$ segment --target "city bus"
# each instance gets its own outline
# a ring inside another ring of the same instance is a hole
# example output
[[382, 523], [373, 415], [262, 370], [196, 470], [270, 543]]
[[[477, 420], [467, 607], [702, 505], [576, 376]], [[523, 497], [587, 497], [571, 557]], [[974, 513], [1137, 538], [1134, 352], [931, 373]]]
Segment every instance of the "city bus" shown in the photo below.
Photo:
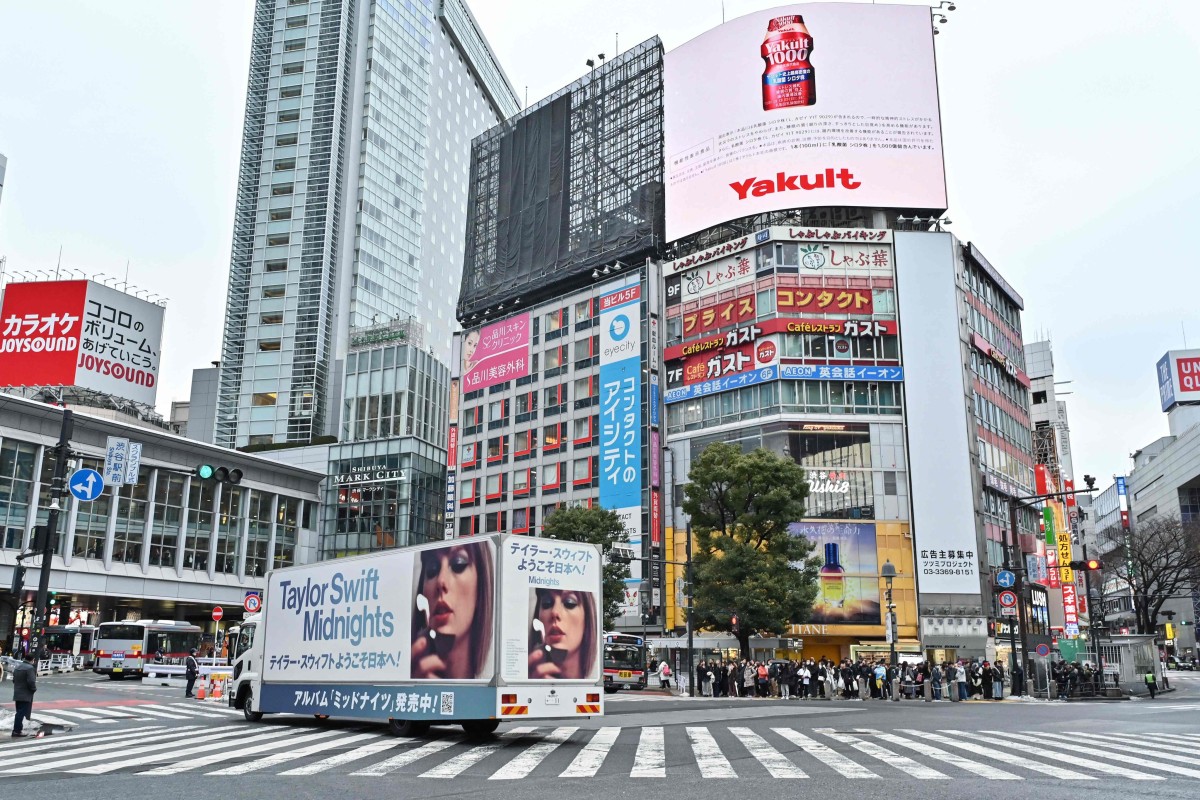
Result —
[[605, 633], [603, 658], [604, 688], [606, 692], [612, 693], [622, 689], [630, 689], [643, 690], [647, 684], [646, 663], [647, 650], [644, 637], [618, 633]]
[[[97, 630], [95, 626], [79, 625], [68, 626], [62, 625], [51, 625], [46, 628], [44, 643], [50, 656], [63, 655], [82, 657], [82, 668], [91, 669], [94, 664], [94, 646]], [[78, 636], [78, 649], [76, 649], [76, 640]]]
[[202, 634], [201, 627], [180, 621], [124, 621], [100, 623], [96, 637], [96, 658], [92, 672], [109, 676], [109, 680], [119, 680], [129, 676], [140, 678], [144, 676], [147, 666], [154, 662], [156, 654], [162, 654], [159, 663], [182, 664], [191, 649], [200, 647]]

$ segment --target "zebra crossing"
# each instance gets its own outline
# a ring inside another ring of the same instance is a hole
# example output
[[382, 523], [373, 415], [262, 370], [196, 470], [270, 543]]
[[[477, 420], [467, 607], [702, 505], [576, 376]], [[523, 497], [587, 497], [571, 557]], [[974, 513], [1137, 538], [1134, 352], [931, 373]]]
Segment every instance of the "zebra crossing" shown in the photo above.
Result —
[[123, 722], [137, 722], [170, 720], [181, 721], [203, 719], [217, 719], [242, 718], [242, 712], [216, 703], [191, 702], [174, 704], [156, 703], [126, 703], [107, 705], [89, 705], [79, 708], [52, 708], [44, 711], [35, 706], [32, 721], [36, 723], [49, 723], [53, 725], [77, 726], [83, 723], [90, 725], [112, 725]]
[[187, 773], [223, 776], [258, 774], [298, 777], [330, 773], [359, 777], [401, 776], [432, 780], [468, 778], [500, 782], [533, 777], [580, 779], [624, 775], [636, 780], [698, 777], [702, 779], [855, 780], [945, 781], [967, 779], [1014, 782], [1028, 779], [1082, 782], [1115, 779], [1143, 782], [1200, 780], [1199, 734], [1160, 733], [1144, 734], [939, 729], [935, 730], [812, 727], [670, 726], [581, 728], [577, 726], [514, 727], [486, 740], [471, 740], [447, 728], [438, 738], [393, 737], [377, 726], [334, 728], [281, 724], [231, 724], [214, 727], [199, 719], [182, 725], [150, 724], [71, 735], [69, 749], [45, 739], [0, 743], [0, 775], [51, 773], [82, 775], [129, 774], [156, 776]]

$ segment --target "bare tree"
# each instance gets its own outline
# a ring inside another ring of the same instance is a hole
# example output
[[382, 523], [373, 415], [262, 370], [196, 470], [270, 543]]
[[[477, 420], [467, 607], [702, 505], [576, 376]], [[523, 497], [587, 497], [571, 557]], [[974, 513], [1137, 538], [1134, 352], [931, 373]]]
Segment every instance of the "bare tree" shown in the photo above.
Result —
[[1200, 578], [1200, 521], [1194, 520], [1183, 522], [1177, 517], [1163, 516], [1138, 524], [1127, 533], [1117, 526], [1101, 533], [1119, 546], [1104, 557], [1104, 570], [1107, 575], [1119, 577], [1124, 582], [1132, 569], [1133, 605], [1138, 633], [1152, 634], [1156, 631], [1159, 612], [1171, 598], [1187, 596]]

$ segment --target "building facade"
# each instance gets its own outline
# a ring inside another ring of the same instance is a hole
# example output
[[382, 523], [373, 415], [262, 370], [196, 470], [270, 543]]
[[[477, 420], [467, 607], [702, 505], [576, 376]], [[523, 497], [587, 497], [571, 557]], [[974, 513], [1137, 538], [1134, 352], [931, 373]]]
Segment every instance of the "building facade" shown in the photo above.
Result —
[[[238, 617], [246, 592], [264, 590], [267, 570], [313, 561], [317, 553], [318, 488], [323, 475], [257, 457], [191, 441], [161, 429], [137, 426], [93, 415], [90, 408], [77, 409], [70, 449], [78, 455], [76, 467], [102, 470], [109, 436], [143, 444], [136, 483], [105, 488], [99, 498], [86, 503], [70, 495], [61, 515], [50, 585], [62, 610], [81, 612], [91, 622], [137, 618], [168, 618], [211, 623], [211, 608], [217, 604], [229, 609], [228, 619]], [[35, 527], [47, 521], [54, 467], [53, 448], [58, 439], [62, 411], [56, 407], [0, 393], [0, 586], [9, 587], [17, 555], [29, 548]], [[34, 561], [20, 597], [0, 592], [0, 630], [8, 632], [21, 609], [30, 606], [38, 572]], [[202, 480], [195, 474], [196, 466], [204, 463], [240, 469], [245, 475], [238, 486]]]
[[463, 0], [421, 4], [368, 0], [258, 0], [255, 14], [214, 441], [224, 447], [308, 442], [339, 428], [341, 372], [353, 328], [414, 319], [437, 356], [447, 360], [455, 322], [449, 300], [456, 293], [463, 248], [470, 138], [519, 109], [516, 98]]

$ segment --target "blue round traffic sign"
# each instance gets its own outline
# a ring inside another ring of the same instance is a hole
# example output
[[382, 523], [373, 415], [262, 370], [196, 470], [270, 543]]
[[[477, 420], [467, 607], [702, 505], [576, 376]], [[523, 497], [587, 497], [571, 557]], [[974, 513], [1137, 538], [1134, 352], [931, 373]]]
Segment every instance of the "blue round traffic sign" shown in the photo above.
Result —
[[85, 468], [78, 470], [72, 474], [68, 482], [68, 488], [72, 495], [81, 501], [92, 501], [101, 495], [104, 487], [104, 481], [102, 475], [94, 469]]
[[1012, 588], [1015, 584], [1015, 575], [1012, 571], [1006, 570], [1000, 570], [996, 576], [996, 584], [1003, 588]]
[[1045, 657], [1050, 654], [1050, 649], [1049, 645], [1043, 644], [1038, 644], [1035, 650], [1038, 656]]

